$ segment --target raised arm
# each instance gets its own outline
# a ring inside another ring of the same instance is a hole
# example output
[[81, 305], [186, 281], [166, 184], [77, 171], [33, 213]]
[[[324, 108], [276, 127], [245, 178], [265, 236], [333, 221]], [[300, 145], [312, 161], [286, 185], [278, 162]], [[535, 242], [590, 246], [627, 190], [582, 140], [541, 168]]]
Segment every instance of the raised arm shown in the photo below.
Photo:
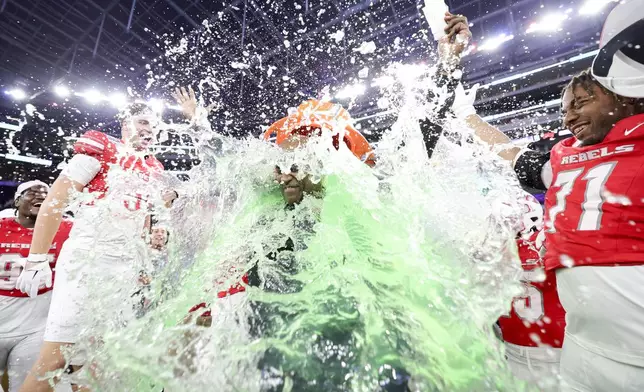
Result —
[[464, 122], [472, 130], [474, 135], [483, 142], [489, 145], [494, 149], [504, 148], [497, 153], [502, 158], [514, 162], [514, 161], [521, 149], [511, 144], [511, 139], [505, 134], [481, 118], [476, 112], [474, 105], [476, 99], [476, 95], [479, 85], [474, 85], [470, 90], [466, 92], [460, 83], [456, 88], [454, 102], [452, 109], [456, 118]]
[[78, 191], [82, 191], [84, 185], [68, 178], [61, 174], [55, 181], [42, 205], [36, 220], [30, 251], [30, 261], [40, 257], [45, 261], [51, 245], [61, 223], [63, 213], [69, 204], [70, 195], [74, 190]]
[[547, 189], [552, 181], [552, 171], [549, 154], [513, 146], [509, 137], [498, 129], [485, 121], [477, 114], [474, 105], [478, 85], [473, 86], [467, 93], [461, 85], [456, 88], [453, 111], [457, 119], [463, 121], [472, 130], [474, 135], [482, 142], [489, 145], [491, 149], [498, 150], [497, 154], [504, 159], [510, 161], [522, 185], [533, 188], [543, 190]]
[[74, 146], [75, 154], [69, 162], [66, 167], [53, 184], [39, 211], [36, 221], [29, 255], [21, 273], [16, 283], [16, 288], [32, 297], [36, 297], [40, 284], [44, 283], [47, 288], [52, 286], [52, 273], [48, 261], [48, 253], [54, 238], [60, 226], [64, 210], [68, 207], [71, 193], [75, 190], [80, 191], [98, 174], [102, 167], [100, 161], [106, 147], [104, 134], [94, 131], [89, 131], [82, 136]]
[[[448, 12], [445, 16], [446, 27], [445, 28], [446, 36], [440, 39], [439, 46], [440, 61], [437, 73], [434, 78], [434, 82], [439, 89], [446, 91], [447, 96], [442, 105], [431, 119], [428, 117], [420, 120], [420, 126], [425, 146], [430, 159], [438, 141], [443, 132], [448, 115], [454, 101], [454, 92], [459, 83], [462, 76], [462, 72], [460, 68], [460, 59], [472, 36], [468, 24], [467, 18], [461, 15], [454, 15]], [[431, 100], [435, 99], [433, 91], [429, 91], [427, 99]]]

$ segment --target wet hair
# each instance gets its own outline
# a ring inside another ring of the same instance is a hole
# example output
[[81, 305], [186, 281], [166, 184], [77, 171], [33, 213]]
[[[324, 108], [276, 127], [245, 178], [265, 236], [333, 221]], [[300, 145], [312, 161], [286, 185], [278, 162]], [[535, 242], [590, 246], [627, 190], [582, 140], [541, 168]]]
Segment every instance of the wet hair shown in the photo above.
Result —
[[128, 117], [140, 115], [149, 112], [154, 113], [154, 110], [148, 105], [144, 103], [131, 103], [121, 110], [116, 116], [119, 121], [125, 121]]
[[564, 95], [565, 91], [569, 89], [573, 89], [580, 86], [590, 95], [594, 95], [593, 86], [599, 87], [603, 92], [617, 100], [621, 99], [619, 96], [606, 88], [595, 79], [592, 74], [590, 69], [583, 71], [577, 75], [573, 77], [569, 83], [563, 88], [562, 92], [562, 96]]
[[590, 69], [587, 69], [572, 78], [570, 82], [562, 89], [562, 97], [568, 89], [573, 89], [579, 86], [581, 87], [591, 96], [595, 94], [593, 87], [596, 86], [607, 95], [611, 97], [614, 101], [623, 103], [629, 100], [635, 108], [635, 114], [639, 114], [644, 113], [644, 99], [632, 99], [620, 96], [605, 87], [594, 78]]

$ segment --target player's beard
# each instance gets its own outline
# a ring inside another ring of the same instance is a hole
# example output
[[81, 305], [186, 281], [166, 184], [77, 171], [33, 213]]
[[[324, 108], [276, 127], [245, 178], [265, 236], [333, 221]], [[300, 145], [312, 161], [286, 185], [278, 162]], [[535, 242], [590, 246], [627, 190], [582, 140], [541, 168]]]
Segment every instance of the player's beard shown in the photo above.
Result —
[[582, 146], [587, 146], [596, 144], [600, 143], [604, 140], [606, 136], [615, 125], [617, 121], [613, 118], [609, 117], [605, 117], [599, 122], [595, 123], [591, 123], [592, 130], [591, 137], [583, 141], [582, 142]]

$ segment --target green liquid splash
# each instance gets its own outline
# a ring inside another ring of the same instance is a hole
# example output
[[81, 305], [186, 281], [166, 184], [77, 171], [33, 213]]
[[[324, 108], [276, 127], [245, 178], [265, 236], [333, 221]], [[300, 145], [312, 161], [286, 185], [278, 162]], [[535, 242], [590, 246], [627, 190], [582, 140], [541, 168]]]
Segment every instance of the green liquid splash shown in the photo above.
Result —
[[[502, 248], [512, 241], [511, 230], [493, 231], [499, 224], [488, 225], [488, 212], [477, 215], [464, 210], [460, 218], [451, 214], [449, 202], [490, 208], [494, 192], [509, 191], [515, 184], [506, 173], [454, 167], [448, 163], [415, 171], [399, 161], [400, 173], [378, 182], [372, 170], [348, 155], [311, 145], [308, 150], [287, 154], [251, 140], [231, 156], [220, 159], [212, 174], [194, 189], [233, 188], [234, 192], [217, 193], [218, 211], [200, 229], [182, 222], [187, 231], [175, 245], [167, 275], [155, 281], [158, 305], [122, 330], [107, 334], [94, 359], [104, 371], [98, 382], [97, 390], [175, 391], [186, 390], [249, 391], [374, 391], [390, 377], [411, 375], [410, 389], [421, 391], [517, 391], [525, 389], [509, 375], [498, 341], [494, 338], [490, 327], [509, 302], [514, 287], [509, 278], [515, 270]], [[329, 164], [309, 168], [324, 181], [324, 195], [310, 196], [293, 209], [285, 209], [279, 191], [255, 180], [270, 174], [271, 162], [296, 162], [302, 167], [318, 160]], [[208, 328], [181, 323], [189, 308], [202, 301], [213, 305], [213, 325]], [[255, 267], [263, 284], [228, 298], [218, 298], [216, 293], [241, 280], [241, 275]], [[213, 191], [196, 193], [184, 213], [194, 218], [204, 213], [203, 202], [212, 199]], [[480, 257], [463, 233], [487, 240], [477, 245], [490, 253]], [[449, 184], [445, 177], [458, 171], [469, 182]], [[194, 261], [186, 262], [186, 256], [199, 247], [200, 238], [207, 238]], [[278, 252], [291, 239], [292, 249]]]

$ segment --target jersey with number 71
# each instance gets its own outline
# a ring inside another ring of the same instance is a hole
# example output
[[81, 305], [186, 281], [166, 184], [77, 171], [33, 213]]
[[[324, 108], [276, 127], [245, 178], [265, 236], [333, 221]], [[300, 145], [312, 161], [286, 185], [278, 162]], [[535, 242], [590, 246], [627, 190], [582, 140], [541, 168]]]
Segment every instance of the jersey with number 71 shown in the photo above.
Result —
[[553, 181], [546, 194], [545, 208], [546, 248], [545, 263], [548, 270], [557, 268], [589, 265], [604, 266], [644, 264], [644, 115], [636, 115], [618, 122], [601, 143], [589, 146], [576, 146], [574, 138], [563, 140], [552, 148], [550, 160], [553, 172]]

